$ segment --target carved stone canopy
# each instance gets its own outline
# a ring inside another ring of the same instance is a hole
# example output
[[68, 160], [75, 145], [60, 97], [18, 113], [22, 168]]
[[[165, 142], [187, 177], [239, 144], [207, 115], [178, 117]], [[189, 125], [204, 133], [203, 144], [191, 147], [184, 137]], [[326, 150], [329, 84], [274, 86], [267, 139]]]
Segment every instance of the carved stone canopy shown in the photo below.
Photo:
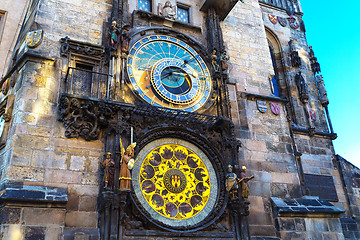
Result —
[[200, 10], [204, 12], [207, 12], [208, 9], [213, 8], [215, 9], [217, 14], [218, 14], [219, 18], [221, 21], [224, 20], [229, 13], [236, 4], [239, 1], [237, 0], [203, 0], [200, 6]]
[[66, 36], [65, 38], [61, 38], [60, 41], [61, 45], [60, 46], [60, 52], [61, 56], [67, 56], [71, 52], [80, 54], [85, 55], [97, 57], [101, 57], [101, 58], [105, 57], [105, 48], [101, 46], [83, 42], [73, 40]]

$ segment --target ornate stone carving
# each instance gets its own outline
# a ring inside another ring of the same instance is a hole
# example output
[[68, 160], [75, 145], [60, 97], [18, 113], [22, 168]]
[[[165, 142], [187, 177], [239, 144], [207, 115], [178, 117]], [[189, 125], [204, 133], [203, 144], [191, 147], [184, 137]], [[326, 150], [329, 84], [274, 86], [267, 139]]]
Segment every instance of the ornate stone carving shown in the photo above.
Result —
[[66, 36], [65, 38], [60, 39], [60, 44], [61, 42], [60, 48], [60, 52], [61, 56], [68, 56], [69, 52], [74, 52], [80, 54], [92, 56], [103, 57], [105, 57], [105, 48], [103, 47], [90, 44], [73, 40]]
[[308, 91], [308, 87], [306, 82], [305, 81], [304, 77], [302, 75], [300, 70], [295, 76], [295, 80], [298, 90], [300, 99], [304, 104], [309, 98]]
[[317, 86], [319, 91], [320, 99], [322, 106], [327, 106], [329, 103], [328, 96], [327, 98], [327, 93], [326, 91], [324, 82], [323, 77], [322, 75], [318, 75], [316, 76], [317, 82]]
[[100, 133], [100, 129], [105, 128], [108, 124], [109, 119], [111, 119], [114, 113], [114, 109], [110, 106], [102, 102], [98, 102], [87, 100], [82, 100], [75, 98], [70, 98], [63, 95], [60, 99], [59, 110], [59, 120], [62, 121], [65, 128], [65, 136], [70, 138], [75, 137], [81, 137], [88, 141], [98, 139]]
[[314, 74], [321, 72], [320, 65], [317, 60], [317, 58], [313, 55], [315, 55], [313, 50], [311, 45], [310, 47], [309, 45], [309, 53], [311, 68]]
[[169, 0], [164, 3], [159, 3], [159, 7], [158, 12], [159, 10], [159, 15], [165, 17], [167, 19], [174, 20], [172, 21], [176, 20], [176, 4], [173, 5]]
[[289, 43], [290, 51], [291, 63], [293, 67], [297, 67], [301, 66], [301, 59], [298, 54], [298, 51], [296, 50], [296, 46], [293, 40], [290, 40]]

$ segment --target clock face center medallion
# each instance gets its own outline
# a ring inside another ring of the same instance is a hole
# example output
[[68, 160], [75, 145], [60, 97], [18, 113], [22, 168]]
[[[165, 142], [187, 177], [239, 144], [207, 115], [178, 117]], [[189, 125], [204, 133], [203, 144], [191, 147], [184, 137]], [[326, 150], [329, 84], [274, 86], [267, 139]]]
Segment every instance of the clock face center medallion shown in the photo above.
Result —
[[169, 169], [164, 175], [163, 181], [165, 186], [167, 190], [173, 193], [179, 193], [183, 192], [186, 187], [186, 178], [185, 176], [180, 170], [176, 169]]

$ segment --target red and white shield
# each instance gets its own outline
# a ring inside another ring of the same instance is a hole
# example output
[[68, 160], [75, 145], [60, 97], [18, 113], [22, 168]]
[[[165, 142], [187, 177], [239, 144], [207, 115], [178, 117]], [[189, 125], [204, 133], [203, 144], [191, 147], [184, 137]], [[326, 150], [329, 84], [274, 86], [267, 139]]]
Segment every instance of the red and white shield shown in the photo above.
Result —
[[290, 15], [287, 19], [288, 19], [289, 25], [292, 29], [296, 29], [300, 27], [300, 25], [294, 15]]
[[276, 103], [270, 103], [271, 110], [273, 114], [278, 115], [280, 114], [280, 110], [281, 108], [280, 104]]
[[316, 114], [314, 110], [310, 110], [309, 113], [311, 121], [314, 122], [316, 121]]

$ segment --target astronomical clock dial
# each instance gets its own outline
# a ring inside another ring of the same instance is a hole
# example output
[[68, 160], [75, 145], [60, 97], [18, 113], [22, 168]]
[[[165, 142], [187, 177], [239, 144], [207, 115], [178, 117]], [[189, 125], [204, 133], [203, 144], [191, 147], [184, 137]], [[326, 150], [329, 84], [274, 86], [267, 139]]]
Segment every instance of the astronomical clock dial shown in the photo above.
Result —
[[168, 138], [154, 141], [150, 143], [141, 150], [139, 154], [139, 159], [135, 164], [132, 174], [132, 182], [135, 195], [142, 206], [151, 218], [169, 227], [178, 228], [189, 228], [206, 220], [216, 203], [218, 192], [218, 187], [217, 178], [213, 166], [205, 154], [199, 149], [189, 142], [177, 139]]
[[205, 63], [198, 53], [186, 43], [173, 37], [161, 35], [153, 35], [138, 40], [130, 49], [127, 61], [127, 70], [133, 90], [145, 101], [152, 105], [160, 107], [165, 107], [173, 109], [179, 109], [191, 112], [195, 111], [202, 107], [208, 100], [210, 96], [212, 88], [212, 83], [209, 71]]

